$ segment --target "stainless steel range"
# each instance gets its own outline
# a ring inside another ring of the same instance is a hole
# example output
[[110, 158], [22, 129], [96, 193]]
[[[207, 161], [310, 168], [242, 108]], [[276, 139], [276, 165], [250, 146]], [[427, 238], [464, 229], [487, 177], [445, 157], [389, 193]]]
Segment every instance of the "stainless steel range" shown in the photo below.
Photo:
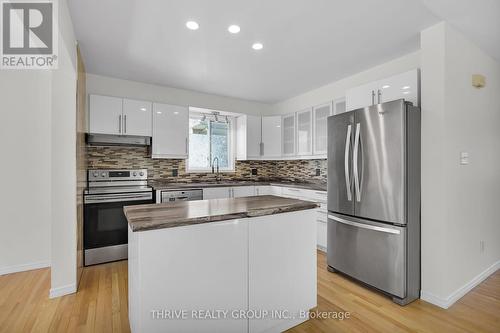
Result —
[[125, 259], [128, 253], [127, 222], [123, 212], [123, 206], [154, 203], [152, 187], [147, 186], [147, 169], [129, 170], [92, 170], [88, 171], [88, 186], [84, 193], [84, 266]]

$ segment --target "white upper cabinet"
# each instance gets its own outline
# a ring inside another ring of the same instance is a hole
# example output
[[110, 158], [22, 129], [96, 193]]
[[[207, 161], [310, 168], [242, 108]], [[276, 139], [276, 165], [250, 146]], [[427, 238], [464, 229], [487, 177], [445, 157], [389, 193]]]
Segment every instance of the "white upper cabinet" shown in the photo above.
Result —
[[416, 69], [378, 81], [377, 100], [378, 103], [382, 103], [403, 98], [407, 101], [412, 102], [414, 106], [419, 106], [419, 83], [418, 76], [419, 78], [418, 70]]
[[152, 158], [188, 158], [188, 153], [189, 118], [189, 111], [187, 107], [163, 104], [157, 103], [153, 103], [153, 122], [152, 145]]
[[89, 133], [94, 134], [115, 134], [120, 135], [123, 131], [122, 106], [123, 100], [122, 98], [96, 95], [89, 95]]
[[297, 130], [296, 135], [296, 149], [297, 155], [311, 155], [312, 153], [312, 109], [307, 109], [296, 113]]
[[262, 158], [277, 158], [281, 157], [281, 116], [263, 116], [262, 119]]
[[291, 115], [286, 115], [282, 117], [282, 123], [281, 127], [282, 131], [282, 154], [285, 156], [291, 156], [295, 155], [295, 114], [289, 114]]
[[365, 107], [370, 106], [376, 103], [376, 91], [378, 87], [376, 82], [371, 82], [351, 89], [346, 92], [346, 111], [349, 111]]
[[419, 106], [419, 69], [415, 69], [377, 81], [365, 84], [361, 86], [351, 89], [346, 92], [346, 110], [348, 111], [372, 105], [399, 99], [404, 99], [407, 101], [412, 102], [415, 106]]
[[135, 136], [152, 136], [152, 103], [147, 101], [127, 99], [116, 97], [96, 95], [89, 95], [89, 133], [94, 134], [128, 135]]
[[243, 115], [236, 118], [236, 159], [238, 160], [259, 159], [261, 154], [261, 117], [257, 116]]
[[143, 136], [152, 136], [152, 103], [147, 101], [136, 100], [128, 99], [123, 99], [123, 129], [122, 134], [126, 135]]
[[334, 115], [346, 112], [346, 100], [345, 98], [341, 98], [333, 101], [333, 113]]
[[332, 113], [332, 102], [320, 105], [313, 108], [313, 131], [314, 135], [313, 146], [313, 155], [327, 155], [327, 119]]

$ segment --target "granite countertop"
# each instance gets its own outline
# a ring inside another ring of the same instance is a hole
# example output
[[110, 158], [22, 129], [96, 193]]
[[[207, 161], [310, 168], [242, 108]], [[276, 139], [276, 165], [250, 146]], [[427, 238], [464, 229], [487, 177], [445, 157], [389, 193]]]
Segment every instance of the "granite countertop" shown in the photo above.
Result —
[[236, 180], [232, 181], [210, 182], [175, 182], [159, 180], [152, 180], [147, 183], [155, 190], [183, 189], [194, 188], [221, 187], [244, 186], [264, 186], [269, 185], [299, 188], [320, 191], [327, 191], [327, 183], [322, 181], [304, 181], [304, 182], [280, 180], [243, 181], [238, 181]]
[[181, 201], [169, 203], [128, 206], [124, 207], [124, 213], [133, 232], [192, 225], [227, 220], [276, 214], [317, 208], [319, 205], [313, 202], [268, 195], [237, 198], [233, 198], [189, 201]]

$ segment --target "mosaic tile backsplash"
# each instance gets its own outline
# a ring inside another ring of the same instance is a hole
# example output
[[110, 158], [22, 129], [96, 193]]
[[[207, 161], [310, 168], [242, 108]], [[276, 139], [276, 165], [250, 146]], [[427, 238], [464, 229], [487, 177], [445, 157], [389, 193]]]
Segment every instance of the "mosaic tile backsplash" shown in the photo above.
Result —
[[[186, 173], [185, 164], [185, 160], [175, 159], [152, 159], [148, 147], [95, 146], [94, 146], [87, 146], [87, 154], [88, 167], [91, 169], [123, 169], [144, 168], [148, 169], [148, 178], [157, 180], [160, 179], [175, 182], [210, 181], [215, 179], [215, 174], [209, 173]], [[276, 161], [236, 161], [236, 172], [226, 173], [221, 173], [223, 180], [247, 180], [278, 179], [297, 181], [322, 180], [326, 181], [327, 175], [327, 163], [326, 159], [319, 159], [317, 160], [298, 160]], [[257, 175], [252, 175], [252, 169], [257, 169]], [[317, 169], [319, 169], [319, 175], [317, 175]], [[177, 172], [177, 176], [173, 175]]]

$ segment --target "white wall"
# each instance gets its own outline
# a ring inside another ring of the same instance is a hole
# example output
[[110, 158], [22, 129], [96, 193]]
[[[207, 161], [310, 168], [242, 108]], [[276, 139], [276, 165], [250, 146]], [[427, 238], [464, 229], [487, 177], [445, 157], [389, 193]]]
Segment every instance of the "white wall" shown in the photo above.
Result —
[[50, 228], [51, 154], [51, 124], [50, 120], [51, 72], [41, 70], [0, 70], [0, 149], [2, 156], [0, 166], [2, 181], [0, 196], [0, 275], [17, 271], [49, 266], [50, 260]]
[[273, 105], [272, 109], [266, 114], [281, 114], [292, 113], [310, 107], [314, 106], [339, 98], [345, 97], [346, 90], [369, 82], [381, 79], [413, 69], [420, 67], [420, 52], [417, 51], [385, 63], [343, 79], [336, 81], [321, 87], [280, 102]]
[[66, 1], [59, 1], [59, 68], [53, 71], [52, 82], [52, 170], [51, 204], [52, 208], [51, 267], [51, 298], [76, 291], [76, 243], [77, 239], [76, 230], [76, 91], [77, 69], [76, 41]]
[[140, 82], [126, 80], [91, 74], [87, 74], [87, 94], [98, 94], [147, 100], [155, 102], [161, 102], [169, 104], [180, 105], [205, 108], [231, 112], [259, 115], [270, 111], [271, 106], [267, 104], [255, 102], [234, 98], [215, 95], [163, 86], [148, 84]]
[[[442, 23], [423, 31], [421, 36], [422, 74], [422, 282], [423, 298], [444, 307], [449, 306], [483, 278], [500, 267], [500, 207], [498, 203], [500, 196], [500, 130], [500, 64], [446, 24]], [[476, 73], [486, 75], [486, 87], [478, 89], [471, 86], [471, 76]], [[459, 158], [462, 151], [470, 153], [470, 165], [459, 165]], [[485, 241], [484, 253], [480, 252], [480, 241]]]

